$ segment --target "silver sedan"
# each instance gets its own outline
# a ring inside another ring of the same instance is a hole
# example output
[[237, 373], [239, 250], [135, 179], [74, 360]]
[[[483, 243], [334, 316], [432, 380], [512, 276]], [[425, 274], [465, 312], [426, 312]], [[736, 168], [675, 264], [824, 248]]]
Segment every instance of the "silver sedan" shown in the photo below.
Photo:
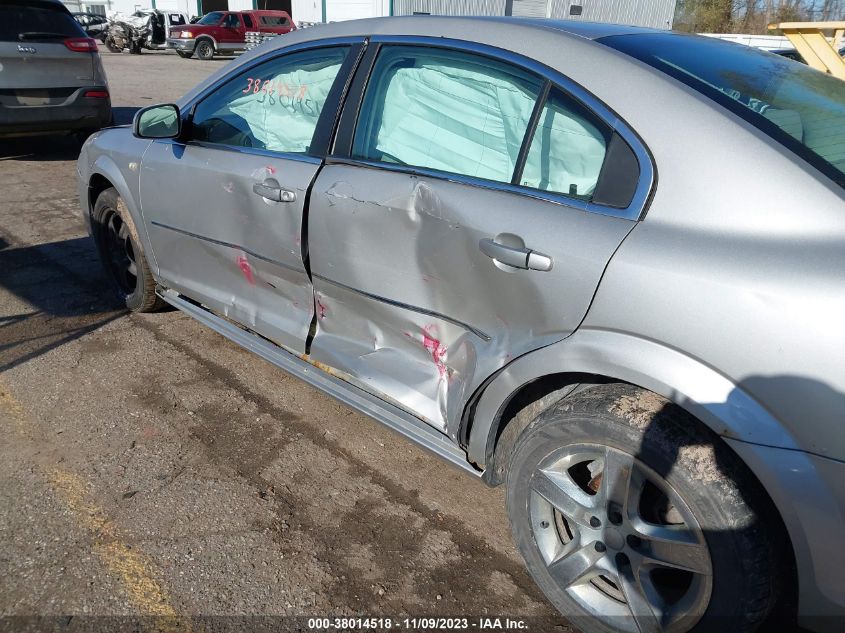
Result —
[[845, 616], [845, 328], [845, 83], [778, 56], [711, 39], [613, 25], [508, 19], [416, 17], [348, 22], [295, 32], [239, 58], [177, 102], [140, 110], [131, 129], [106, 129], [87, 142], [79, 159], [81, 211], [119, 294], [131, 310], [152, 311], [170, 303], [217, 331], [493, 485], [505, 483], [513, 536], [533, 578], [559, 611], [584, 631], [747, 631], [793, 620], [816, 630], [840, 628]]

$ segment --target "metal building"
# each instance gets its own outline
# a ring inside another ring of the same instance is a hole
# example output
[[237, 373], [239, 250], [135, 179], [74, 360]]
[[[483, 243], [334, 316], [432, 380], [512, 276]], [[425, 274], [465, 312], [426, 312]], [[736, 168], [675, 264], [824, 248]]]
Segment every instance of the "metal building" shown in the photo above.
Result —
[[507, 15], [618, 23], [667, 29], [671, 28], [677, 0], [482, 0], [393, 0], [393, 15], [425, 14], [448, 15]]

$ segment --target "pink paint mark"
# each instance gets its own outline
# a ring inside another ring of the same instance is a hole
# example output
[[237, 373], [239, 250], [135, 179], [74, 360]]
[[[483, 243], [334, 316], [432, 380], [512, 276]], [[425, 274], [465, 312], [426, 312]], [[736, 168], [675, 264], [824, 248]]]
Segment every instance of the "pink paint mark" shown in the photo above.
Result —
[[271, 165], [267, 165], [265, 168], [268, 173], [271, 174], [271, 175], [276, 173], [276, 168]]
[[430, 283], [430, 282], [434, 281], [434, 277], [431, 276], [426, 274], [423, 274], [422, 276], [422, 280], [426, 283]]
[[435, 326], [425, 326], [423, 333], [423, 346], [431, 355], [433, 360], [438, 368], [440, 375], [443, 376], [447, 373], [447, 368], [444, 361], [446, 355], [447, 349], [438, 339], [431, 335]]
[[251, 266], [247, 259], [245, 255], [239, 255], [237, 259], [237, 263], [244, 277], [250, 285], [255, 285], [255, 280]]
[[323, 319], [325, 319], [327, 310], [326, 306], [321, 302], [319, 298], [317, 298], [318, 318]]

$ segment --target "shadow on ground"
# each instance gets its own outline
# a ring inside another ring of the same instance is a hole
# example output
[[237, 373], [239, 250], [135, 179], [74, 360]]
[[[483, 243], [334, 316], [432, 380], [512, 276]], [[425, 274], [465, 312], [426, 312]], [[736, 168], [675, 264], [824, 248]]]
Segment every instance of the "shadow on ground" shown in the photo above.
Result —
[[6, 304], [15, 307], [5, 315], [0, 315], [0, 373], [24, 363], [68, 342], [75, 340], [126, 314], [125, 308], [113, 293], [91, 239], [87, 237], [17, 248], [0, 239], [0, 291], [11, 293], [17, 299]]

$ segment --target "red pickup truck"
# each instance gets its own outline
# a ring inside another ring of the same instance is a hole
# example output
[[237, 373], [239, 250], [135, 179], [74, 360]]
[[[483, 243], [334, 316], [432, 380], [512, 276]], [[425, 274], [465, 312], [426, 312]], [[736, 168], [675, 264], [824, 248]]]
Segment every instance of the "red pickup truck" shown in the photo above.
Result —
[[199, 59], [209, 60], [217, 53], [225, 54], [245, 50], [245, 32], [254, 32], [284, 34], [297, 29], [288, 12], [269, 10], [251, 10], [249, 11], [214, 11], [207, 14], [194, 24], [171, 28], [167, 43], [168, 48], [175, 49], [181, 57], [188, 58], [195, 54]]

